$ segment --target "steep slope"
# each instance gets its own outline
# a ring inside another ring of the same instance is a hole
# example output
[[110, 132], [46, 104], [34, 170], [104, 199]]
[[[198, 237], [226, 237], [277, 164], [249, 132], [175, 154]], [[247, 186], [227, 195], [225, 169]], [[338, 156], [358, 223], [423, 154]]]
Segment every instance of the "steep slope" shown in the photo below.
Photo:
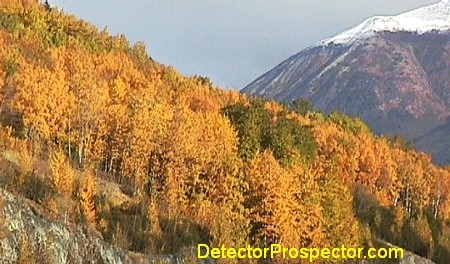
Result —
[[392, 17], [377, 17], [369, 19], [358, 26], [300, 52], [283, 62], [241, 90], [242, 92], [276, 99], [276, 100], [288, 102], [298, 98], [306, 98], [312, 101], [313, 105], [320, 110], [327, 112], [338, 110], [353, 116], [362, 117], [377, 134], [401, 134], [410, 140], [419, 137], [436, 127], [443, 124], [449, 114], [450, 102], [449, 76], [450, 72], [450, 15], [450, 5], [446, 0], [437, 4]]
[[0, 238], [0, 263], [6, 263], [97, 263], [129, 263], [133, 260], [126, 253], [105, 243], [98, 234], [92, 234], [92, 230], [83, 230], [74, 227], [70, 228], [62, 224], [45, 218], [39, 215], [39, 208], [31, 207], [29, 203], [0, 188], [0, 211], [2, 234]]
[[[382, 239], [440, 263], [450, 260], [449, 224], [450, 216], [450, 171], [432, 164], [428, 156], [382, 137], [374, 136], [362, 121], [337, 113], [326, 116], [317, 112], [302, 113], [301, 108], [289, 108], [271, 101], [251, 99], [237, 92], [217, 90], [206, 77], [184, 77], [171, 68], [156, 63], [148, 57], [142, 44], [130, 45], [123, 36], [112, 36], [58, 10], [45, 8], [33, 2], [0, 0], [0, 203], [0, 247], [14, 262], [18, 258], [28, 260], [39, 253], [49, 263], [60, 263], [69, 250], [76, 261], [111, 262], [127, 261], [127, 256], [139, 257], [136, 262], [155, 261], [170, 263], [199, 263], [195, 251], [199, 242], [215, 247], [230, 245], [237, 247], [275, 243], [321, 247], [370, 245]], [[281, 258], [273, 263], [286, 263]]]
[[[42, 216], [38, 210], [43, 210], [29, 201], [20, 198], [0, 188], [0, 217], [1, 221], [0, 226], [0, 262], [4, 264], [21, 263], [111, 263], [118, 264], [125, 263], [129, 264], [134, 263], [191, 263], [181, 257], [167, 256], [142, 256], [127, 253], [120, 249], [107, 244], [99, 235], [89, 230], [74, 226], [68, 226]], [[433, 264], [430, 260], [423, 259], [409, 252], [405, 252], [405, 258], [401, 260], [399, 264]], [[197, 261], [196, 263], [216, 263], [211, 259]], [[371, 263], [362, 261], [361, 263]]]
[[437, 163], [442, 164], [450, 164], [450, 157], [449, 153], [450, 145], [450, 121], [444, 124], [435, 128], [429, 132], [422, 136], [414, 140], [414, 143], [418, 148], [428, 152], [434, 156]]

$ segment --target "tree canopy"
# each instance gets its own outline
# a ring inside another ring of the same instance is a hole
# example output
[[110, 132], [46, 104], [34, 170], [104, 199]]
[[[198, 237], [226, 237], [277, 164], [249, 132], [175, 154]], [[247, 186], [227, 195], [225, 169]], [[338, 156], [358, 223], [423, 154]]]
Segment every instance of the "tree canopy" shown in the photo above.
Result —
[[403, 246], [423, 256], [430, 256], [438, 262], [447, 256], [450, 249], [448, 230], [450, 217], [449, 180], [450, 170], [433, 165], [429, 155], [395, 144], [386, 138], [375, 136], [362, 121], [337, 113], [328, 116], [315, 112], [308, 102], [300, 100], [286, 106], [273, 102], [247, 97], [235, 91], [224, 91], [214, 86], [208, 78], [199, 76], [185, 77], [172, 68], [155, 63], [146, 53], [142, 43], [130, 44], [124, 36], [113, 36], [56, 9], [47, 12], [44, 7], [34, 2], [0, 0], [0, 186], [21, 194], [67, 222], [86, 225], [97, 230], [108, 241], [132, 251], [147, 253], [178, 253], [201, 242], [216, 246], [241, 246], [283, 242], [287, 245], [321, 246], [366, 245], [381, 239]]

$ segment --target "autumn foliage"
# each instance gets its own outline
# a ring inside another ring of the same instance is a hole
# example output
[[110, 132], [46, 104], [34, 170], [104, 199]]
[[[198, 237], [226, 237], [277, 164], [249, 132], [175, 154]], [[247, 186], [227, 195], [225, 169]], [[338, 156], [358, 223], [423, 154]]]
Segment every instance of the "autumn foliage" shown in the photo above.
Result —
[[0, 187], [19, 193], [39, 204], [62, 221], [85, 225], [97, 230], [106, 240], [136, 252], [147, 253], [178, 253], [202, 243], [220, 246], [267, 245], [271, 243], [310, 247], [367, 245], [378, 239], [389, 241], [439, 261], [448, 257], [450, 246], [449, 238], [450, 200], [449, 170], [434, 165], [429, 156], [386, 138], [373, 135], [363, 122], [337, 113], [326, 116], [316, 112], [304, 101], [287, 106], [243, 96], [237, 92], [220, 90], [203, 76], [186, 77], [152, 60], [141, 43], [132, 45], [122, 36], [113, 36], [56, 9], [48, 10], [36, 3], [28, 3], [0, 1], [0, 119]]

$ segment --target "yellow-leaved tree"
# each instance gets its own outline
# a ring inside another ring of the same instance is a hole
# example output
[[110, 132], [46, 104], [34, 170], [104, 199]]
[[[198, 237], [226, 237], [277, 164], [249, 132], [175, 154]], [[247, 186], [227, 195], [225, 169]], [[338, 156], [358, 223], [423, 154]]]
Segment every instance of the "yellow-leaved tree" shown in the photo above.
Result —
[[[50, 167], [52, 175], [52, 179], [55, 186], [57, 192], [62, 200], [57, 202], [56, 200], [50, 201], [51, 206], [56, 213], [63, 215], [65, 221], [67, 221], [68, 215], [71, 208], [71, 198], [75, 189], [76, 177], [75, 171], [72, 168], [68, 162], [67, 158], [62, 151], [53, 151], [50, 157]], [[58, 199], [58, 197], [55, 198]]]
[[83, 183], [80, 195], [81, 204], [85, 217], [87, 221], [91, 226], [95, 227], [97, 222], [97, 214], [95, 206], [95, 198], [97, 193], [96, 186], [96, 180], [94, 175], [90, 172], [85, 174]]
[[247, 166], [245, 174], [248, 181], [250, 194], [247, 198], [246, 204], [250, 211], [250, 216], [252, 226], [251, 235], [255, 239], [254, 243], [261, 246], [266, 246], [272, 243], [280, 243], [286, 246], [297, 246], [301, 244], [302, 230], [302, 224], [299, 220], [299, 214], [302, 214], [302, 209], [296, 198], [296, 194], [299, 188], [298, 182], [290, 171], [283, 169], [269, 150], [257, 155], [258, 156]]

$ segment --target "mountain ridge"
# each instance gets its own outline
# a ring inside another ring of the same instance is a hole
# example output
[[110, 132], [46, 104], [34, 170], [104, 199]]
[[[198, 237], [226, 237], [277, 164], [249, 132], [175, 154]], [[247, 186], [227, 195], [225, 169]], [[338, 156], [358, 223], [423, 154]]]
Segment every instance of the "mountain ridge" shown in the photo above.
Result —
[[321, 46], [331, 44], [336, 44], [349, 45], [358, 40], [368, 38], [372, 36], [377, 32], [384, 32], [382, 31], [395, 32], [401, 31], [410, 32], [414, 32], [421, 34], [431, 31], [448, 31], [450, 28], [450, 2], [447, 0], [443, 0], [438, 3], [416, 9], [393, 16], [374, 16], [367, 19], [358, 25], [350, 29], [344, 31], [333, 37], [323, 40], [315, 45]]
[[[369, 35], [356, 35], [347, 42], [337, 43], [333, 41], [324, 40], [322, 45], [312, 46], [290, 57], [242, 89], [243, 93], [252, 94], [286, 102], [301, 98], [309, 99], [317, 109], [326, 113], [341, 111], [351, 116], [360, 117], [367, 123], [375, 133], [386, 135], [403, 135], [408, 141], [422, 137], [435, 128], [444, 125], [450, 113], [450, 45], [450, 32], [446, 30], [416, 31], [412, 32], [404, 31], [391, 32], [383, 30], [381, 31], [370, 31]], [[450, 12], [450, 5], [446, 0], [436, 4], [404, 13], [397, 16], [406, 17], [423, 14], [423, 10], [433, 10], [437, 7], [445, 5], [446, 9], [441, 13]], [[421, 150], [434, 154], [433, 149], [439, 147], [421, 144]], [[450, 27], [450, 15], [447, 22]], [[344, 40], [337, 34], [337, 39]], [[435, 157], [437, 161], [442, 159]]]

